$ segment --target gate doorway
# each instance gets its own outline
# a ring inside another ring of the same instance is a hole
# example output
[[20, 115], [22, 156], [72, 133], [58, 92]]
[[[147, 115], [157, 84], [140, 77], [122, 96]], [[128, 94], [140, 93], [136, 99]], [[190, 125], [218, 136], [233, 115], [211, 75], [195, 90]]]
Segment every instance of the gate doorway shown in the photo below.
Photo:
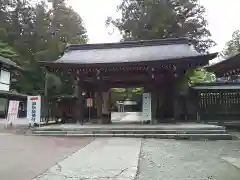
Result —
[[139, 124], [137, 123], [142, 123], [143, 119], [143, 112], [142, 114], [143, 108], [143, 100], [142, 95], [143, 97], [144, 88], [113, 88], [111, 91], [111, 95], [112, 105], [115, 107], [111, 113], [111, 119], [112, 123], [134, 123]]

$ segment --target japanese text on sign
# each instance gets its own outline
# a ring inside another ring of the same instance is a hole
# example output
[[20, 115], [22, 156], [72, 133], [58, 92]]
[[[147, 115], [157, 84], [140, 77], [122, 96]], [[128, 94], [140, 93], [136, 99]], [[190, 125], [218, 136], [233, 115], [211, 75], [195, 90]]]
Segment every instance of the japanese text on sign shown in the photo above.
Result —
[[33, 123], [40, 124], [41, 114], [41, 97], [39, 96], [28, 96], [27, 111], [28, 118], [29, 122], [35, 124]]
[[34, 123], [36, 120], [36, 102], [33, 101], [32, 104], [32, 117], [31, 119]]

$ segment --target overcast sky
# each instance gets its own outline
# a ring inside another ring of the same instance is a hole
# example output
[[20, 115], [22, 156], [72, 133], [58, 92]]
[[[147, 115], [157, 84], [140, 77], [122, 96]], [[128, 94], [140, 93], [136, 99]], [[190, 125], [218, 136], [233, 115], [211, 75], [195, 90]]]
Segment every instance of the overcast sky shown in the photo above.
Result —
[[[105, 28], [105, 21], [108, 16], [118, 17], [121, 15], [116, 11], [116, 7], [121, 0], [68, 0], [68, 3], [80, 14], [84, 21], [85, 26], [89, 37], [90, 43], [113, 42], [119, 41], [120, 37], [121, 37], [118, 31], [115, 29], [113, 34], [113, 28]], [[212, 38], [217, 42], [217, 46], [211, 49], [212, 52], [221, 51], [224, 47], [227, 41], [231, 39], [232, 34], [235, 30], [240, 29], [239, 9], [240, 5], [240, 0], [199, 0], [200, 4], [206, 8], [206, 18], [209, 24], [209, 28], [212, 34]]]

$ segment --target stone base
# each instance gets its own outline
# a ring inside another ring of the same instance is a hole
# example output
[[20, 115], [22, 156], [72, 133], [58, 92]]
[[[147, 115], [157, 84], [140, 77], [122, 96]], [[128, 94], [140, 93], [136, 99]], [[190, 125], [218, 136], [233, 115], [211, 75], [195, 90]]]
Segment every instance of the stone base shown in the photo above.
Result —
[[111, 123], [111, 119], [110, 119], [109, 115], [104, 115], [100, 118], [98, 118], [97, 123], [98, 124], [110, 124]]
[[127, 124], [123, 125], [107, 125], [91, 125], [75, 126], [69, 125], [56, 127], [45, 127], [37, 128], [33, 131], [33, 135], [52, 136], [68, 136], [91, 137], [121, 137], [144, 138], [150, 138], [173, 139], [179, 139], [200, 140], [229, 140], [233, 137], [228, 133], [224, 127], [211, 125], [197, 124], [190, 124], [168, 125], [150, 125], [152, 124], [146, 125], [142, 124], [136, 125]]

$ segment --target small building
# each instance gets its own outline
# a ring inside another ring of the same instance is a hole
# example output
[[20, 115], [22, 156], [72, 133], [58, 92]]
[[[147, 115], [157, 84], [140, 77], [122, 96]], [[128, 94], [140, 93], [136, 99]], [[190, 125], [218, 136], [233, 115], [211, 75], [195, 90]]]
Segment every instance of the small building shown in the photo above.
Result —
[[217, 63], [207, 66], [206, 68], [209, 72], [213, 72], [219, 78], [224, 77], [228, 77], [234, 75], [239, 75], [240, 71], [240, 53], [225, 60], [223, 60]]
[[206, 67], [206, 71], [212, 72], [216, 74], [218, 81], [211, 83], [204, 83], [196, 84], [191, 87], [193, 93], [196, 100], [198, 114], [200, 120], [207, 121], [219, 121], [224, 122], [240, 120], [240, 84], [238, 80], [239, 75], [240, 71], [240, 54], [231, 57], [227, 59]]
[[201, 54], [196, 51], [191, 40], [186, 38], [177, 38], [173, 39], [165, 39], [123, 42], [116, 43], [71, 45], [67, 46], [61, 57], [54, 62], [45, 61], [39, 63], [45, 67], [47, 71], [54, 72], [59, 74], [64, 73], [68, 74], [76, 83], [76, 102], [74, 112], [74, 117], [75, 121], [83, 121], [84, 117], [84, 97], [82, 93], [92, 94], [96, 104], [96, 110], [99, 123], [105, 123], [101, 121], [104, 114], [111, 113], [111, 107], [109, 107], [109, 102], [107, 94], [111, 88], [143, 87], [145, 92], [151, 93], [151, 109], [152, 123], [162, 122], [163, 119], [179, 119], [179, 114], [177, 105], [180, 98], [180, 91], [177, 87], [179, 82], [183, 79], [185, 74], [188, 69], [206, 65], [210, 62], [209, 61], [216, 57], [217, 53], [209, 54]]
[[21, 94], [17, 92], [13, 91], [10, 90], [11, 85], [12, 73], [14, 71], [22, 69], [14, 62], [7, 58], [0, 56], [0, 116], [1, 118], [5, 118], [7, 114], [8, 109], [8, 104], [9, 100], [18, 100], [20, 101], [19, 110], [19, 116], [26, 116], [26, 105], [27, 95]]

